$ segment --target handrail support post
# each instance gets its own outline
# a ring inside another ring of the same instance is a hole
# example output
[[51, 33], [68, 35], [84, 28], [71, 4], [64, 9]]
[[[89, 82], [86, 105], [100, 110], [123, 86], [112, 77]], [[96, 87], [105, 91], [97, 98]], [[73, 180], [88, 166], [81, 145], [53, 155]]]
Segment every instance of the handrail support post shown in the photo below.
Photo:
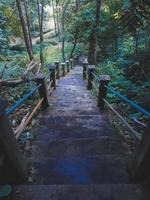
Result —
[[66, 74], [66, 68], [65, 70], [66, 66], [66, 63], [62, 63], [61, 66], [62, 64], [62, 76], [65, 76]]
[[73, 59], [70, 59], [71, 70], [72, 68], [73, 70]]
[[105, 102], [104, 101], [105, 96], [106, 98], [107, 92], [107, 88], [106, 87], [111, 80], [110, 76], [108, 75], [101, 75], [100, 78], [99, 86], [98, 101], [98, 107], [104, 109]]
[[69, 61], [70, 60], [66, 61], [67, 71], [68, 74], [70, 71], [70, 65]]
[[137, 147], [135, 151], [131, 161], [130, 161], [128, 169], [131, 176], [134, 181], [138, 181], [142, 182], [143, 181], [148, 177], [150, 176], [149, 167], [150, 169], [150, 161], [149, 163], [150, 155], [150, 121], [149, 119], [148, 125], [144, 132], [142, 136], [142, 138]]
[[93, 87], [92, 80], [93, 82], [94, 78], [93, 72], [94, 74], [96, 67], [95, 69], [95, 65], [89, 65], [88, 68], [88, 77], [87, 90], [92, 90], [92, 85]]
[[0, 100], [0, 142], [2, 149], [1, 149], [6, 159], [4, 165], [5, 163], [5, 168], [6, 172], [5, 176], [7, 176], [4, 181], [9, 181], [16, 184], [25, 182], [27, 179], [27, 165], [24, 159], [19, 150], [15, 136], [6, 114], [5, 111], [7, 104], [6, 100], [3, 100], [1, 97]]
[[47, 93], [47, 89], [45, 81], [45, 75], [44, 74], [40, 72], [41, 73], [37, 73], [35, 76], [35, 80], [37, 84], [37, 85], [41, 85], [39, 88], [39, 93], [41, 100], [43, 98], [42, 104], [42, 108], [44, 109], [48, 107], [49, 105], [48, 97]]
[[52, 81], [51, 85], [51, 89], [53, 87], [55, 90], [56, 88], [56, 76], [55, 72], [56, 74], [56, 70], [55, 66], [51, 66], [53, 67], [49, 68], [50, 77], [50, 81]]
[[85, 61], [84, 63], [83, 61], [83, 80], [87, 79], [86, 78], [86, 73], [88, 64], [89, 63]]
[[55, 64], [57, 73], [57, 77], [55, 78], [60, 79], [60, 72], [59, 65], [59, 61], [55, 61]]

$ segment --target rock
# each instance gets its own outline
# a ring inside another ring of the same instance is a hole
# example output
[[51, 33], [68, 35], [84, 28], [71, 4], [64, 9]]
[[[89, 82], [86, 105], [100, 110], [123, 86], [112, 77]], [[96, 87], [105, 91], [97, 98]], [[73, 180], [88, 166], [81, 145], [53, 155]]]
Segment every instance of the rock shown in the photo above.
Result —
[[10, 50], [17, 51], [24, 51], [25, 50], [25, 46], [24, 46], [20, 44], [15, 44], [17, 45], [13, 45], [9, 47]]

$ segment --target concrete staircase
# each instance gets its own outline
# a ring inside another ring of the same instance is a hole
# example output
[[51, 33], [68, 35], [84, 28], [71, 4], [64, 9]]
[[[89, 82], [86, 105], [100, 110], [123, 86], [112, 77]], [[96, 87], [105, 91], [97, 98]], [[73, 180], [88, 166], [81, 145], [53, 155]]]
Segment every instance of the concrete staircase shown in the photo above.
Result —
[[91, 92], [87, 91], [85, 82], [82, 79], [82, 69], [80, 66], [76, 66], [72, 72], [66, 77], [59, 80], [57, 89], [53, 96], [50, 100], [51, 106], [39, 116], [40, 127], [33, 131], [35, 138], [32, 145], [32, 153], [28, 157], [30, 163], [32, 182], [26, 185], [16, 187], [14, 197], [17, 200], [93, 200], [144, 200], [148, 199], [144, 193], [142, 187], [138, 184], [132, 184], [126, 169], [128, 157], [128, 152], [126, 148], [115, 131], [111, 126], [107, 117], [107, 113], [98, 110], [96, 101]]

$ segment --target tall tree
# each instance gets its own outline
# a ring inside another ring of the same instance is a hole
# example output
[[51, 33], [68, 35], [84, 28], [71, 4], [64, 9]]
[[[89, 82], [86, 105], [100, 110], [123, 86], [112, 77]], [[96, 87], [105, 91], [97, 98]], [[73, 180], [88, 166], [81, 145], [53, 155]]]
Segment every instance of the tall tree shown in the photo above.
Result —
[[[70, 58], [72, 58], [74, 51], [75, 51], [78, 40], [79, 29], [78, 26], [75, 28], [74, 39], [73, 46], [72, 50], [70, 54]], [[76, 0], [75, 3], [76, 4], [75, 7], [76, 5], [75, 12], [77, 14], [79, 7], [80, 0]]]
[[43, 0], [41, 2], [38, 0], [37, 0], [37, 4], [38, 16], [39, 25], [40, 35], [40, 61], [42, 66], [44, 64], [43, 49], [43, 28], [44, 14], [44, 5], [45, 1]]
[[56, 10], [55, 1], [53, 0], [51, 0], [51, 2], [53, 10], [53, 15], [54, 23], [55, 31], [55, 35], [59, 34], [57, 32], [57, 17], [55, 12]]
[[60, 42], [60, 7], [57, 1], [56, 2], [56, 20], [57, 32], [59, 40]]
[[88, 60], [89, 64], [93, 64], [96, 65], [96, 61], [97, 45], [97, 31], [100, 21], [101, 3], [102, 4], [101, 0], [96, 0], [96, 7], [95, 22], [93, 25], [93, 28], [92, 28], [89, 40], [89, 45]]
[[61, 22], [61, 27], [62, 31], [61, 29], [62, 33], [61, 31], [62, 39], [61, 37], [62, 43], [62, 57], [65, 62], [66, 57], [65, 59], [65, 28], [66, 14], [67, 9], [70, 2], [70, 0], [66, 0], [68, 1], [62, 3], [61, 6], [62, 10], [62, 14], [61, 19], [62, 17]]
[[26, 46], [27, 50], [30, 60], [34, 60], [34, 54], [33, 56], [32, 46], [29, 35], [29, 30], [27, 25], [27, 21], [25, 15], [25, 7], [24, 2], [23, 2], [20, 0], [16, 0], [16, 3], [18, 10], [21, 24], [24, 37], [24, 39]]
[[29, 3], [28, 0], [23, 0], [25, 9], [25, 15], [28, 29], [29, 33], [29, 37], [31, 45], [32, 50], [33, 52], [32, 43], [31, 30], [30, 20], [29, 17], [28, 4]]

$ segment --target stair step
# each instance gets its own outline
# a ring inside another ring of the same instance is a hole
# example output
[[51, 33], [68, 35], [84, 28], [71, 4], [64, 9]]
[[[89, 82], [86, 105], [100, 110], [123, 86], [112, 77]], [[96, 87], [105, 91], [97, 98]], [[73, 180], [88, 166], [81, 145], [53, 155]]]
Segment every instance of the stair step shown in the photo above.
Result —
[[85, 200], [136, 200], [148, 200], [148, 198], [147, 197], [143, 195], [143, 192], [141, 186], [137, 185], [123, 184], [99, 184], [97, 185], [79, 185], [75, 186], [65, 185], [42, 185], [24, 186], [16, 187], [15, 190], [15, 200]]
[[40, 126], [34, 131], [35, 137], [32, 147], [32, 152], [30, 156], [30, 165], [31, 169], [30, 178], [30, 185], [25, 185], [16, 187], [15, 200], [98, 200], [148, 200], [143, 194], [141, 185], [131, 184], [129, 176], [126, 169], [127, 152], [124, 148], [115, 130], [111, 126], [107, 117], [107, 113], [103, 111], [99, 111], [95, 97], [92, 95], [91, 91], [87, 91], [85, 82], [81, 78], [82, 67], [75, 67], [73, 74], [59, 80], [59, 84], [58, 87], [50, 101], [51, 105], [47, 110], [43, 111], [39, 117], [39, 122]]
[[65, 154], [63, 158], [63, 156], [59, 157], [37, 157], [37, 159], [33, 161], [32, 166], [33, 166], [35, 170], [35, 174], [33, 182], [37, 184], [91, 184], [114, 183], [129, 183], [129, 177], [125, 167], [126, 165], [123, 161], [121, 155], [114, 155], [88, 156], [65, 156]]
[[92, 156], [96, 156], [104, 154], [121, 154], [125, 157], [124, 149], [120, 141], [120, 140], [115, 139], [106, 137], [98, 137], [92, 138], [94, 137], [82, 138], [78, 138], [77, 136], [73, 138], [67, 138], [57, 139], [57, 136], [49, 137], [49, 134], [45, 140], [46, 141], [43, 141], [38, 138], [33, 144], [32, 149], [35, 153], [34, 154], [35, 157], [39, 157], [40, 155], [44, 156], [54, 157], [67, 156], [71, 156], [76, 155], [81, 156], [85, 155]]
[[[71, 130], [74, 131], [78, 130], [78, 128], [84, 129], [88, 130], [89, 129], [94, 131], [106, 128], [108, 130], [113, 130], [109, 125], [108, 127], [108, 123], [106, 115], [101, 114], [93, 115], [88, 115], [90, 114], [84, 115], [86, 114], [79, 115], [65, 116], [67, 115], [59, 116], [52, 116], [53, 112], [49, 112], [51, 113], [51, 116], [48, 112], [47, 116], [45, 112], [45, 114], [40, 116], [39, 118], [41, 126], [46, 126], [52, 129], [55, 128], [57, 131], [57, 129], [66, 128], [75, 128]], [[81, 133], [81, 130], [80, 131]]]
[[57, 116], [53, 116], [49, 114], [47, 115], [45, 114], [40, 117], [40, 126], [38, 130], [37, 132], [36, 130], [36, 135], [43, 136], [43, 134], [48, 134], [61, 135], [61, 137], [68, 136], [77, 136], [75, 135], [89, 137], [94, 135], [101, 136], [108, 136], [116, 138], [118, 138], [118, 137], [114, 131], [114, 129], [109, 125], [107, 120], [105, 120], [105, 116], [97, 115], [92, 115], [72, 116], [62, 116], [64, 117]]

